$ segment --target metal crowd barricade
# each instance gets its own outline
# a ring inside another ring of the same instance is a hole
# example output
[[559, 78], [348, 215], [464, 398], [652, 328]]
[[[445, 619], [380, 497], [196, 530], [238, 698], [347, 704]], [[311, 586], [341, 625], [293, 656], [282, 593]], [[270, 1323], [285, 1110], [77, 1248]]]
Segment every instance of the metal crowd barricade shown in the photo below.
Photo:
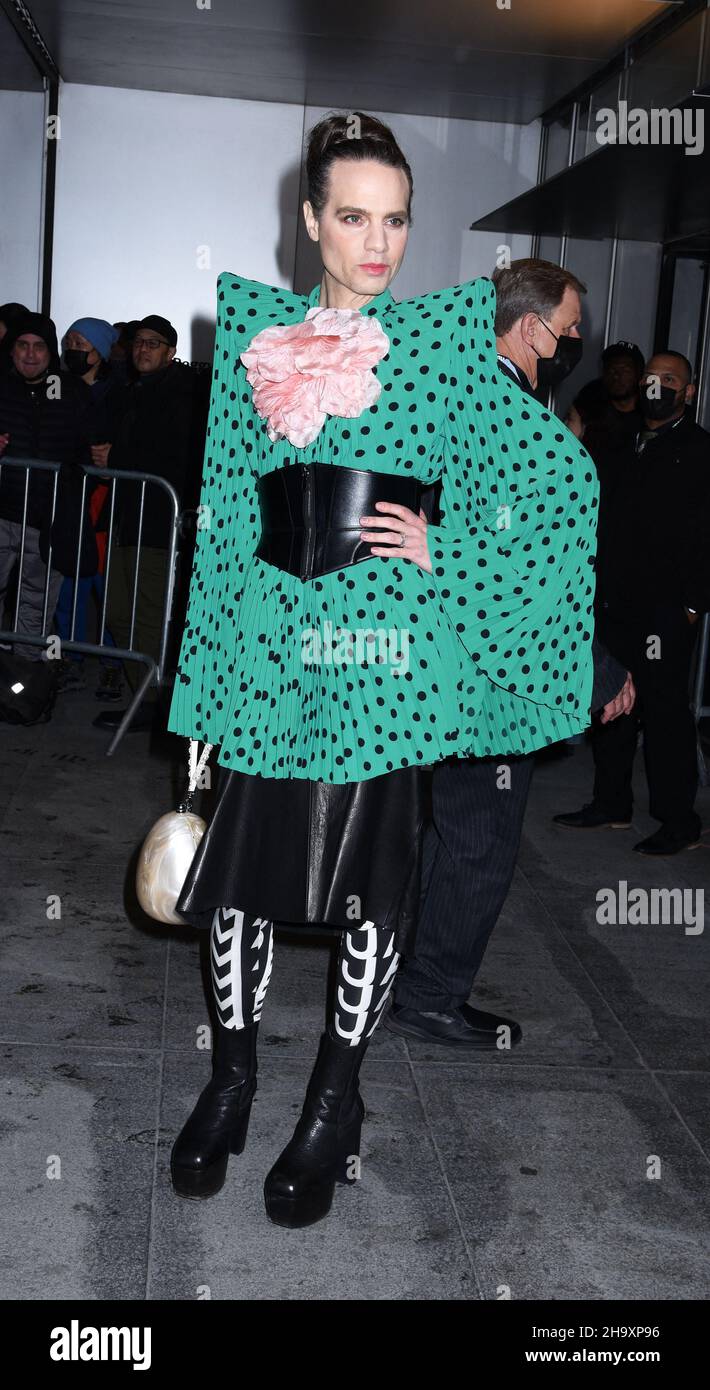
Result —
[[[74, 582], [70, 637], [59, 639], [61, 652], [70, 651], [124, 661], [138, 661], [146, 666], [146, 671], [107, 750], [107, 757], [112, 755], [129, 726], [149, 686], [163, 685], [170, 622], [174, 595], [178, 551], [177, 544], [182, 519], [178, 495], [172, 485], [161, 477], [132, 470], [101, 468], [81, 464], [82, 480], [75, 569], [72, 577]], [[17, 590], [12, 630], [0, 627], [0, 642], [46, 647], [48, 639], [59, 634], [47, 633], [48, 605], [52, 558], [51, 529], [55, 519], [61, 463], [41, 460], [15, 458], [8, 454], [0, 456], [0, 481], [7, 466], [26, 470], [17, 575]], [[171, 521], [166, 543], [166, 578], [158, 659], [134, 647], [145, 495], [146, 485], [157, 485], [167, 496], [171, 504]], [[106, 560], [97, 643], [78, 641], [74, 638], [81, 562], [81, 548], [87, 505], [87, 480], [91, 476], [110, 482], [111, 491], [106, 546]], [[141, 485], [128, 647], [123, 648], [105, 643], [107, 601], [109, 592], [111, 560], [116, 512], [116, 484], [124, 481], [137, 482]], [[22, 591], [29, 493], [30, 474], [36, 470], [54, 473], [50, 521], [50, 540], [44, 587], [41, 634], [30, 634], [17, 632]]]

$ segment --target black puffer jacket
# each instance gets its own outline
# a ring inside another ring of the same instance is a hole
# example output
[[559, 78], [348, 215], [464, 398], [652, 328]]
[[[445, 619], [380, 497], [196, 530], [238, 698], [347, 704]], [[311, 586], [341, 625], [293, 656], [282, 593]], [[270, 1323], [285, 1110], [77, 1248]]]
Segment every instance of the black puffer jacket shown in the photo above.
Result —
[[[76, 466], [91, 463], [90, 448], [82, 424], [76, 387], [67, 376], [51, 369], [49, 375], [36, 384], [26, 382], [14, 369], [6, 377], [0, 377], [0, 434], [10, 434], [5, 456], [16, 458], [34, 458]], [[27, 525], [40, 528], [45, 527], [51, 513], [54, 473], [50, 470], [30, 470]], [[26, 470], [8, 465], [2, 468], [0, 479], [0, 517], [17, 522], [22, 521]]]

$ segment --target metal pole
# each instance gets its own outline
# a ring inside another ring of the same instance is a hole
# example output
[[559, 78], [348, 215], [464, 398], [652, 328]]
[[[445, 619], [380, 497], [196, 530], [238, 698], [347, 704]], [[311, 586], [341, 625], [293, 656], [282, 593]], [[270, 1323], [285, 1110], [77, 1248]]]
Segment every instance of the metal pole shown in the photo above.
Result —
[[141, 485], [141, 491], [136, 549], [136, 560], [133, 581], [133, 591], [129, 639], [129, 646], [133, 647], [134, 630], [138, 588], [138, 577], [141, 558], [141, 551], [145, 492], [145, 481]]
[[25, 469], [25, 487], [23, 503], [23, 517], [21, 527], [20, 549], [18, 560], [18, 567], [17, 588], [15, 608], [14, 626], [16, 630], [19, 622], [19, 614], [23, 577], [25, 545], [29, 489], [30, 472], [29, 465]]
[[106, 544], [106, 551], [104, 577], [104, 590], [102, 599], [99, 641], [100, 645], [104, 644], [106, 612], [108, 594], [113, 541], [116, 484], [117, 480], [115, 476], [111, 478], [111, 496], [109, 512], [109, 525]]
[[697, 376], [696, 419], [698, 424], [702, 424], [708, 392], [707, 376], [710, 370], [710, 278], [706, 269], [704, 277], [703, 288], [704, 301], [701, 312], [700, 343], [700, 359]]
[[87, 476], [84, 472], [82, 480], [82, 491], [79, 528], [77, 542], [76, 565], [70, 631], [70, 640], [75, 640], [75, 624], [81, 563], [81, 552], [84, 523], [84, 517], [86, 493]]
[[570, 135], [568, 149], [567, 167], [569, 168], [574, 162], [574, 150], [576, 139], [578, 120], [578, 115], [579, 103], [575, 102], [572, 109], [572, 117], [570, 127]]
[[707, 0], [706, 7], [702, 13], [700, 38], [698, 49], [698, 62], [696, 74], [695, 88], [699, 89], [702, 85], [707, 27], [707, 4], [710, 4], [710, 0]]
[[710, 713], [710, 707], [703, 707], [704, 681], [710, 644], [710, 614], [705, 614], [701, 621], [696, 658], [696, 663], [692, 702], [694, 716], [696, 721]]
[[49, 538], [48, 555], [45, 574], [45, 580], [42, 621], [42, 633], [45, 637], [48, 615], [47, 609], [48, 605], [49, 587], [52, 565], [53, 548], [52, 543], [52, 531], [55, 517], [59, 476], [59, 466], [54, 470], [52, 506], [49, 528]]
[[609, 341], [611, 321], [616, 274], [618, 238], [614, 237], [612, 244], [612, 249], [608, 288], [603, 341], [603, 348], [607, 346]]
[[538, 152], [538, 160], [537, 177], [536, 181], [538, 185], [544, 181], [547, 156], [548, 139], [550, 127], [541, 122], [540, 136]]
[[[43, 228], [42, 243], [42, 269], [41, 304], [42, 312], [49, 317], [51, 305], [56, 177], [57, 153], [57, 138], [50, 139], [45, 128], [45, 149], [42, 224]], [[48, 82], [48, 99], [46, 109], [47, 120], [59, 116], [59, 87], [56, 79]]]

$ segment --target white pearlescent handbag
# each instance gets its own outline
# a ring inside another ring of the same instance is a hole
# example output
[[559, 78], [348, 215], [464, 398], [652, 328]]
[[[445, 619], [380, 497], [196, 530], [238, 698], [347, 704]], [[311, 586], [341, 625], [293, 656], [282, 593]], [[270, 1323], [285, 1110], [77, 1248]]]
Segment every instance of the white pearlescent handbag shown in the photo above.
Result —
[[185, 919], [176, 913], [175, 907], [193, 859], [206, 828], [205, 820], [192, 812], [192, 799], [206, 765], [212, 745], [207, 742], [198, 761], [198, 740], [190, 739], [189, 744], [189, 785], [186, 797], [177, 810], [162, 815], [151, 828], [141, 848], [136, 871], [136, 889], [138, 900], [143, 911], [156, 920], [165, 924], [186, 925]]

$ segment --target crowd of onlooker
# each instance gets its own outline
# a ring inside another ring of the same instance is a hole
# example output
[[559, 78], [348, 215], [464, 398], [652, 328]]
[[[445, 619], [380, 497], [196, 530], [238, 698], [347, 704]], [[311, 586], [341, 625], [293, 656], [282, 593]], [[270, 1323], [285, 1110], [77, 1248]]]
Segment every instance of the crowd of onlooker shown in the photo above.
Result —
[[[182, 514], [198, 504], [209, 376], [176, 359], [177, 333], [167, 318], [152, 313], [137, 321], [111, 323], [96, 317], [81, 317], [69, 325], [59, 343], [53, 320], [13, 302], [0, 307], [0, 465], [0, 560], [0, 627], [25, 634], [55, 633], [62, 639], [142, 651], [155, 658], [159, 655], [173, 515], [172, 498], [159, 485], [121, 479], [114, 487], [110, 480], [115, 469], [159, 476], [174, 487]], [[112, 703], [121, 699], [124, 677], [134, 690], [146, 670], [134, 661], [121, 662], [103, 655], [96, 697]], [[86, 685], [83, 654], [69, 650], [61, 659], [57, 685], [64, 690]], [[133, 727], [144, 727], [152, 721], [157, 690], [150, 686]], [[57, 479], [56, 470], [16, 467], [12, 459], [50, 460], [61, 465]], [[43, 657], [42, 644], [17, 643], [15, 650], [30, 660]], [[109, 728], [117, 726], [123, 711], [105, 710], [98, 722]], [[110, 471], [103, 480], [78, 465]], [[103, 605], [107, 560], [110, 564], [108, 591]], [[130, 631], [136, 583], [135, 618]], [[135, 568], [139, 538], [141, 563]]]

